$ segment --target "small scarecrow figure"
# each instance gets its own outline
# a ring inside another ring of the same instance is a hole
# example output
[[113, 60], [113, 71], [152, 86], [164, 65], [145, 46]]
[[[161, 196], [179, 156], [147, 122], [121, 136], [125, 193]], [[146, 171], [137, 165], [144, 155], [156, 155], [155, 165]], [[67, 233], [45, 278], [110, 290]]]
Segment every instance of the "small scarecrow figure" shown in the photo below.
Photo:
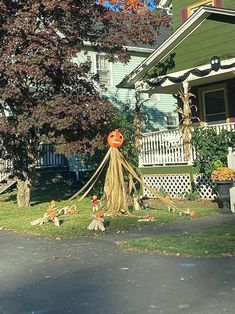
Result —
[[105, 231], [104, 222], [104, 213], [100, 211], [99, 212], [95, 212], [97, 213], [93, 216], [94, 218], [90, 224], [87, 228], [89, 230], [98, 230]]
[[92, 198], [91, 204], [92, 202], [92, 207], [93, 213], [97, 211], [98, 211], [98, 199], [96, 195], [95, 194]]

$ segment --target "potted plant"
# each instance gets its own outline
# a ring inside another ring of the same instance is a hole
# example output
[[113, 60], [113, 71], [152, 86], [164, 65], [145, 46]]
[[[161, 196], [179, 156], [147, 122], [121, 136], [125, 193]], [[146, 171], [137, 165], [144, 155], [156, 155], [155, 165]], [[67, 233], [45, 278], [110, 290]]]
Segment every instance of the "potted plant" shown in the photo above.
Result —
[[230, 202], [230, 188], [234, 185], [235, 175], [235, 170], [223, 166], [216, 169], [212, 172], [211, 177], [212, 181], [216, 183], [218, 194], [218, 201], [219, 207], [223, 208], [222, 209], [222, 212], [229, 212], [231, 211]]

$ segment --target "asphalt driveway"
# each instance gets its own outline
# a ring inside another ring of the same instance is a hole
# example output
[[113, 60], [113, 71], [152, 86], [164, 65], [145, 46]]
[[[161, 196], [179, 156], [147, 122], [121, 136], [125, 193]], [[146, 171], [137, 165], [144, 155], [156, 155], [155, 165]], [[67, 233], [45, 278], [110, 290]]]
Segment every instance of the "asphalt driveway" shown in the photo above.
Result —
[[[207, 258], [197, 259], [128, 252], [120, 250], [115, 244], [117, 240], [140, 235], [147, 235], [146, 231], [140, 231], [132, 234], [112, 236], [108, 235], [98, 239], [88, 239], [60, 240], [27, 236], [5, 231], [0, 231], [0, 250], [1, 254], [0, 263], [0, 314], [20, 314], [71, 313], [86, 314], [90, 313], [125, 314], [147, 314], [151, 313], [172, 314], [176, 313], [201, 314], [210, 314], [235, 313], [235, 257]], [[182, 225], [177, 224], [156, 230], [149, 230], [149, 233], [176, 232], [189, 228], [188, 224]], [[196, 220], [192, 224], [192, 228], [197, 228]], [[231, 218], [223, 216], [225, 220]], [[235, 214], [232, 218], [234, 223]], [[211, 223], [209, 219], [206, 223]]]

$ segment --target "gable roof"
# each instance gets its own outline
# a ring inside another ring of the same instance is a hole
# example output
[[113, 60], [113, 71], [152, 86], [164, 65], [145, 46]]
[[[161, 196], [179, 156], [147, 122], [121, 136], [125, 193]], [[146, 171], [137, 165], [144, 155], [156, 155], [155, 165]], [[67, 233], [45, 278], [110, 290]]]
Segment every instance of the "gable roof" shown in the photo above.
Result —
[[230, 16], [235, 17], [235, 10], [206, 6], [202, 6], [192, 15], [158, 48], [147, 58], [126, 77], [116, 86], [119, 88], [134, 88], [134, 84], [138, 81], [158, 63], [162, 61], [166, 55], [170, 53], [174, 49], [185, 39], [194, 31], [201, 25], [201, 23], [211, 15], [214, 14], [218, 16]]
[[168, 7], [172, 5], [172, 0], [160, 0], [159, 2], [159, 6], [162, 7]]

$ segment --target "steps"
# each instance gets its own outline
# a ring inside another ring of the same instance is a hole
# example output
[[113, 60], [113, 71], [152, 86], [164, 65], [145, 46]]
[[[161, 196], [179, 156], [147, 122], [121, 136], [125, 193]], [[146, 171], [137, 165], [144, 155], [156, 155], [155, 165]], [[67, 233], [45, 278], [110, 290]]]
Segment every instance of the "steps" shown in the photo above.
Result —
[[15, 185], [16, 185], [17, 180], [14, 178], [9, 178], [11, 179], [4, 180], [1, 182], [0, 183], [0, 195], [2, 194]]

